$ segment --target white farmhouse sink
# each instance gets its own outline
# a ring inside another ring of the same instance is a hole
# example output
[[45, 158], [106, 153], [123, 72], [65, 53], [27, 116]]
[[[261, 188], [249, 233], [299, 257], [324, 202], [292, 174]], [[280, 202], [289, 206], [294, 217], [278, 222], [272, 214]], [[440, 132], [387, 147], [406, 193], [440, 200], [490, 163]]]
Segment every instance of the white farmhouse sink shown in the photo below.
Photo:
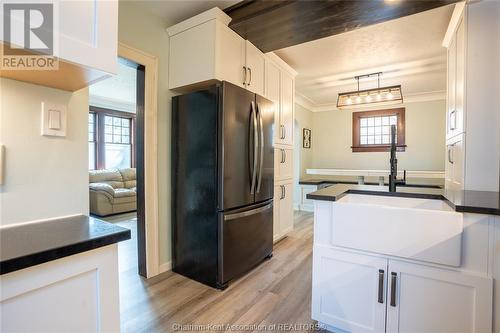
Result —
[[454, 211], [445, 203], [440, 200], [421, 199], [355, 194], [348, 194], [339, 200], [333, 203], [331, 234], [331, 241], [333, 245], [394, 256], [453, 266], [460, 266], [463, 225], [462, 214]]

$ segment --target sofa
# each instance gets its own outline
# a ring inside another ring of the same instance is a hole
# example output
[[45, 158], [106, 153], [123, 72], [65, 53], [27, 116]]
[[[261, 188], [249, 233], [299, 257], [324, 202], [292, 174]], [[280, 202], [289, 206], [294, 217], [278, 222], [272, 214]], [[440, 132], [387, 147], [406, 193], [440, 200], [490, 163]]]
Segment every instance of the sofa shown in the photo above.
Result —
[[124, 169], [94, 170], [89, 171], [89, 191], [90, 213], [99, 216], [104, 216], [126, 212], [135, 211], [137, 207], [136, 172], [136, 168], [128, 168]]

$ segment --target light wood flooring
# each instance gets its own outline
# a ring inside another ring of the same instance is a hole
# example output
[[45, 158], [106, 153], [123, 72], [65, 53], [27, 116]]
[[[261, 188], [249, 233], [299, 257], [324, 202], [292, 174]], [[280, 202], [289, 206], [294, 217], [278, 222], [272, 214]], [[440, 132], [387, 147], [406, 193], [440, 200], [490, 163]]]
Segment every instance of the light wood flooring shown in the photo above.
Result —
[[[172, 272], [167, 272], [149, 280], [141, 279], [133, 268], [120, 272], [121, 331], [126, 332], [222, 331], [271, 331], [276, 332], [293, 331], [305, 332], [316, 331], [309, 326], [314, 324], [310, 316], [311, 298], [312, 232], [312, 214], [297, 212], [295, 216], [295, 230], [286, 238], [276, 244], [274, 248], [274, 256], [243, 277], [231, 283], [225, 291], [216, 290]], [[230, 328], [226, 325], [244, 325]]]

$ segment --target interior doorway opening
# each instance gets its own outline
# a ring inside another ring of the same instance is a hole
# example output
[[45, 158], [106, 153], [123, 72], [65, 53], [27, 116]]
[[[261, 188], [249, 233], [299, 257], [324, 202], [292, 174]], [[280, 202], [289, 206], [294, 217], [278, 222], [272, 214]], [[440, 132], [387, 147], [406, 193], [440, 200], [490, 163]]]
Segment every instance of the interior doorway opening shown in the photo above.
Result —
[[91, 215], [109, 222], [117, 224], [131, 230], [131, 239], [119, 244], [119, 262], [120, 274], [138, 273], [142, 276], [147, 277], [146, 257], [146, 250], [144, 162], [144, 116], [145, 94], [145, 67], [129, 59], [118, 57], [118, 74], [114, 76], [96, 83], [89, 88], [89, 114], [88, 118], [89, 144], [89, 206]]

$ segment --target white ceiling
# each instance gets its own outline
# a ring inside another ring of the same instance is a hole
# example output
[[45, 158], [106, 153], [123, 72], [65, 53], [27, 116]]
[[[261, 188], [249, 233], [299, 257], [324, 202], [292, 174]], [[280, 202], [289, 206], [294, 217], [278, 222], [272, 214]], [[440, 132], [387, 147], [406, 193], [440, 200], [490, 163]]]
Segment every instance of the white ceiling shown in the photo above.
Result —
[[140, 3], [151, 12], [160, 17], [169, 25], [173, 25], [191, 17], [194, 16], [214, 7], [219, 7], [220, 9], [224, 9], [241, 1], [239, 0], [207, 0], [209, 1], [201, 0], [144, 0]]
[[[276, 54], [282, 58], [299, 73], [296, 80], [296, 90], [312, 104], [318, 106], [336, 103], [338, 93], [356, 90], [357, 86], [353, 76], [382, 71], [381, 86], [401, 84], [404, 96], [409, 96], [432, 92], [442, 91], [446, 90], [446, 49], [441, 45], [453, 10], [453, 4], [443, 7], [352, 31], [275, 51]], [[360, 80], [360, 90], [376, 87], [376, 79]]]
[[89, 103], [90, 105], [128, 112], [136, 113], [136, 80], [137, 70], [120, 62], [118, 62], [118, 74], [89, 86]]

